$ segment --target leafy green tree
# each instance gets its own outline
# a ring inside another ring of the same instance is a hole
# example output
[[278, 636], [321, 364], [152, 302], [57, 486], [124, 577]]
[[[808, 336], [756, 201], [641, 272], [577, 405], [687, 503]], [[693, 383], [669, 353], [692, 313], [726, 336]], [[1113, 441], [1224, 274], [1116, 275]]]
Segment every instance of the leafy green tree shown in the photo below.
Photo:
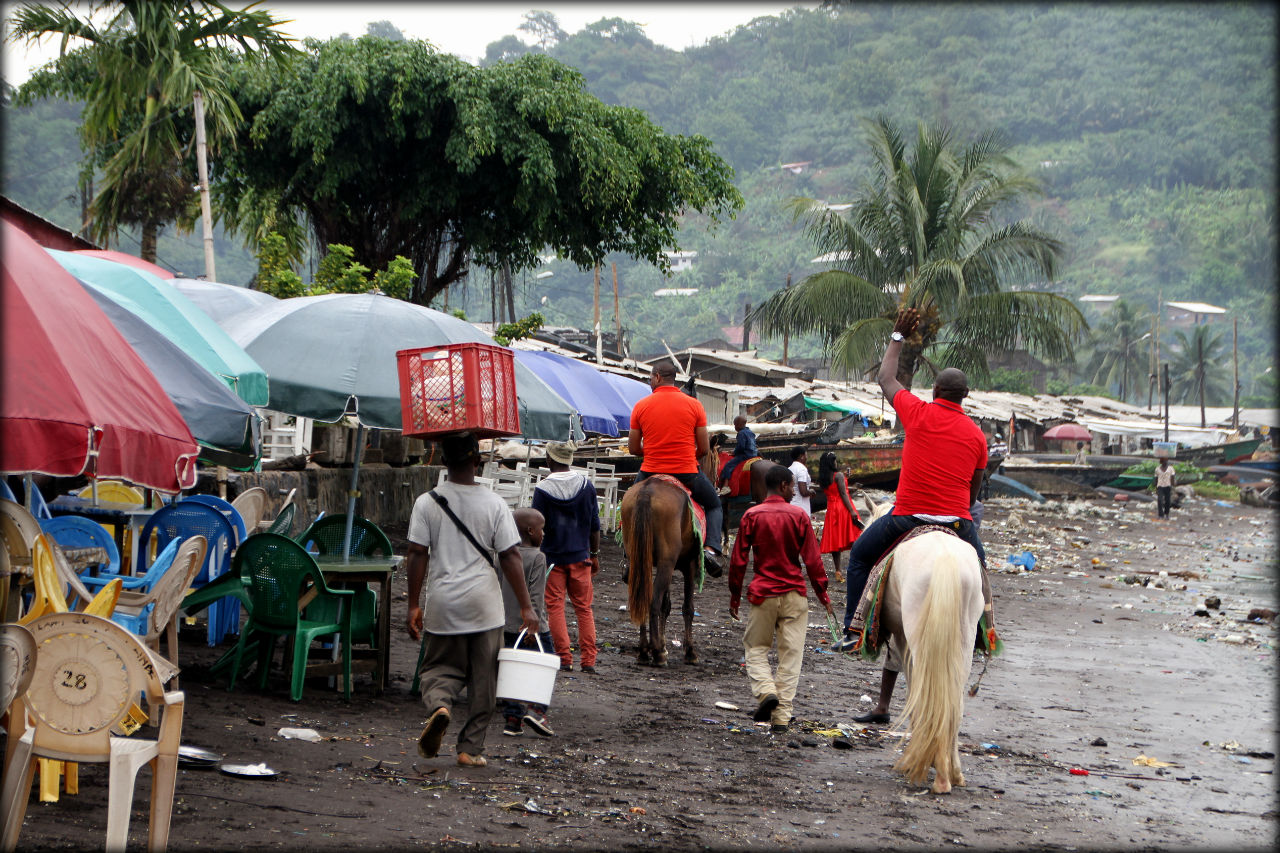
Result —
[[244, 194], [253, 192], [277, 205], [277, 216], [305, 218], [317, 242], [350, 244], [356, 260], [372, 268], [384, 267], [397, 253], [411, 259], [419, 276], [411, 300], [423, 305], [464, 275], [471, 262], [490, 268], [531, 269], [546, 249], [589, 269], [614, 250], [667, 267], [666, 251], [678, 247], [683, 214], [697, 210], [717, 222], [743, 205], [730, 170], [705, 137], [667, 134], [637, 110], [606, 105], [586, 91], [580, 74], [543, 54], [477, 69], [422, 42], [363, 38], [353, 41], [307, 42], [310, 51], [284, 77], [248, 67], [232, 86], [249, 121], [240, 134], [237, 149], [223, 161], [218, 187], [219, 207], [230, 220], [245, 214]]
[[255, 284], [257, 289], [279, 298], [287, 298], [306, 295], [307, 290], [297, 272], [292, 269], [285, 239], [281, 234], [270, 233], [260, 242], [257, 255], [259, 265]]
[[551, 12], [543, 10], [532, 10], [524, 13], [524, 21], [516, 28], [521, 31], [529, 33], [537, 39], [539, 47], [544, 51], [550, 50], [568, 35], [560, 26], [558, 18]]
[[[197, 91], [205, 100], [210, 150], [230, 138], [241, 114], [227, 87], [227, 69], [235, 48], [240, 62], [277, 61], [292, 52], [288, 37], [275, 30], [277, 23], [265, 10], [233, 10], [215, 0], [111, 0], [93, 0], [80, 18], [68, 9], [35, 4], [18, 6], [10, 19], [11, 40], [36, 40], [49, 35], [62, 35], [63, 54], [24, 88], [32, 98], [55, 95], [84, 100], [82, 142], [103, 168], [92, 207], [92, 234], [101, 240], [115, 235], [122, 225], [140, 225], [143, 230], [143, 257], [155, 261], [155, 239], [159, 226], [180, 216], [189, 200], [195, 175], [188, 173], [185, 155], [191, 140], [189, 112]], [[105, 9], [114, 12], [103, 26], [95, 23], [92, 16]], [[89, 46], [68, 54], [65, 46], [77, 38]]]
[[1119, 400], [1129, 401], [1135, 390], [1146, 389], [1146, 379], [1149, 372], [1149, 347], [1139, 346], [1151, 337], [1152, 319], [1151, 313], [1122, 299], [1116, 302], [1104, 317], [1102, 323], [1093, 329], [1090, 336], [1092, 351], [1086, 370], [1090, 383], [1106, 386], [1119, 385]]
[[1053, 279], [1062, 249], [1060, 242], [1021, 221], [998, 225], [994, 216], [1000, 208], [1038, 190], [1036, 183], [1015, 166], [1000, 135], [988, 134], [960, 150], [948, 129], [922, 126], [910, 151], [897, 127], [883, 115], [866, 125], [875, 167], [870, 183], [854, 196], [847, 216], [814, 199], [796, 198], [789, 204], [819, 253], [835, 253], [835, 266], [774, 294], [752, 314], [761, 335], [817, 333], [823, 337], [835, 366], [858, 371], [875, 362], [889, 334], [897, 308], [913, 304], [921, 313], [921, 324], [904, 348], [898, 378], [907, 387], [919, 366], [935, 372], [940, 363], [965, 369], [979, 382], [987, 378], [986, 351], [1011, 349], [1018, 343], [1050, 359], [1070, 359], [1073, 340], [1087, 327], [1083, 317], [1071, 301], [1051, 292], [1013, 289], [1025, 283]]
[[1207, 397], [1220, 401], [1229, 401], [1231, 397], [1231, 380], [1223, 333], [1213, 331], [1206, 323], [1194, 327], [1189, 336], [1184, 330], [1174, 330], [1174, 352], [1170, 367], [1170, 397], [1183, 403], [1198, 400], [1201, 412], [1201, 427], [1207, 426], [1205, 410]]

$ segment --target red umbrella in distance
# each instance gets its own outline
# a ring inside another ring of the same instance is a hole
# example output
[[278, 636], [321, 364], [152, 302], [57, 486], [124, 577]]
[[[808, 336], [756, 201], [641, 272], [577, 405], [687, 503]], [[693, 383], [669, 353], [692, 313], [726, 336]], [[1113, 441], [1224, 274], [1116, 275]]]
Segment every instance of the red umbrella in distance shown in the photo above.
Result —
[[1082, 441], [1092, 441], [1092, 435], [1085, 427], [1075, 423], [1063, 423], [1050, 428], [1043, 434], [1043, 438], [1047, 440]]
[[150, 370], [81, 285], [48, 252], [23, 231], [3, 221], [3, 273], [0, 291], [0, 472], [121, 478], [141, 486], [171, 493], [195, 485], [195, 462], [199, 449], [185, 422]]
[[142, 269], [163, 279], [172, 279], [176, 277], [174, 273], [159, 266], [133, 255], [113, 250], [95, 250], [84, 249], [74, 250], [75, 254], [97, 257]]

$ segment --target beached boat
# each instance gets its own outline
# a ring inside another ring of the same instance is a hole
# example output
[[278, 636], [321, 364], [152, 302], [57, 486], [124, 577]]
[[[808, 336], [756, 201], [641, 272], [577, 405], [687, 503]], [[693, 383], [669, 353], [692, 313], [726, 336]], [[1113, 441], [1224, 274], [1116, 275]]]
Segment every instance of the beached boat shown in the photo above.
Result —
[[1229, 465], [1247, 459], [1255, 452], [1264, 439], [1260, 437], [1241, 441], [1195, 448], [1179, 448], [1175, 457], [1178, 461], [1190, 462], [1202, 468], [1214, 465]]
[[1105, 484], [1113, 480], [1134, 464], [1149, 461], [1150, 457], [1123, 456], [1100, 454], [1087, 456], [1085, 464], [1074, 464], [1072, 455], [1031, 453], [1011, 455], [1002, 462], [1003, 474], [1038, 489], [1031, 479], [1043, 474], [1051, 474], [1090, 488]]

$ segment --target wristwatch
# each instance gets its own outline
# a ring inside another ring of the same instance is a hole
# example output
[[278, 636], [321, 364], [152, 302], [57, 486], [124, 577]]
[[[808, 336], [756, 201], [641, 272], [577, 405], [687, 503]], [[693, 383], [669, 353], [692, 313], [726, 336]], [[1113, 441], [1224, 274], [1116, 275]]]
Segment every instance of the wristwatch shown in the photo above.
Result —
[[900, 342], [904, 340], [904, 336], [899, 332], [895, 330], [890, 334], [890, 340]]

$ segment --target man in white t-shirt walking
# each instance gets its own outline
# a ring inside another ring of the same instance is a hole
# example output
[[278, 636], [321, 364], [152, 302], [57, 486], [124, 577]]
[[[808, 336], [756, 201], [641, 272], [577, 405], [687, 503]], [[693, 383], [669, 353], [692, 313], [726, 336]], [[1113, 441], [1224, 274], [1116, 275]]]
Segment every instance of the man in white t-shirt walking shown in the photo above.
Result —
[[802, 446], [795, 446], [790, 452], [791, 462], [789, 468], [793, 475], [795, 488], [794, 494], [790, 503], [801, 508], [811, 517], [812, 513], [810, 498], [812, 478], [807, 467], [807, 449]]
[[[506, 503], [491, 490], [475, 482], [475, 469], [481, 460], [475, 435], [464, 433], [440, 441], [449, 479], [416, 500], [410, 519], [407, 552], [408, 598], [407, 631], [415, 641], [425, 635], [420, 677], [422, 703], [432, 713], [419, 738], [419, 753], [425, 758], [435, 758], [451, 718], [451, 707], [465, 686], [468, 695], [465, 717], [457, 739], [457, 764], [466, 767], [483, 767], [488, 763], [483, 755], [486, 732], [496, 708], [497, 653], [502, 646], [505, 617], [503, 599], [493, 557], [516, 596], [524, 629], [535, 635], [540, 625], [529, 596], [519, 550], [520, 536]], [[425, 579], [427, 595], [424, 608], [421, 600]]]

